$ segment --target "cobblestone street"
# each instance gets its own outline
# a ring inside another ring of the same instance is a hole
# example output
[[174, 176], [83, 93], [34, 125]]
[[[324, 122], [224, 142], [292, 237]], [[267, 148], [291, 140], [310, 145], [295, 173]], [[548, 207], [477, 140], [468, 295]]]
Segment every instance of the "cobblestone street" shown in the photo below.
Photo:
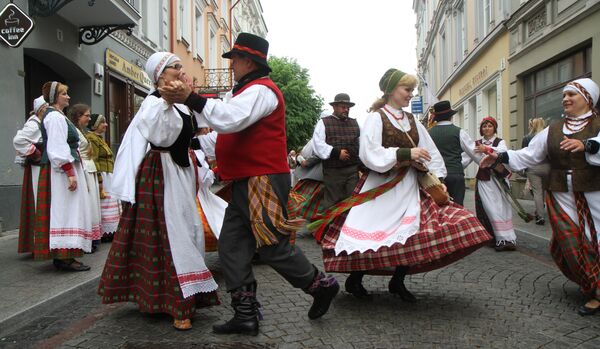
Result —
[[[141, 314], [132, 304], [102, 305], [91, 287], [61, 311], [38, 319], [1, 339], [0, 346], [8, 348], [41, 347], [84, 348], [291, 348], [411, 348], [415, 347], [556, 348], [575, 347], [600, 348], [600, 318], [596, 316], [584, 318], [575, 313], [583, 299], [575, 284], [568, 281], [545, 257], [534, 259], [525, 247], [519, 252], [496, 253], [492, 248], [483, 248], [462, 260], [440, 270], [408, 277], [407, 286], [420, 300], [415, 304], [407, 304], [387, 293], [388, 277], [365, 276], [365, 286], [375, 294], [372, 300], [358, 300], [342, 291], [335, 300], [328, 314], [318, 321], [310, 321], [306, 314], [310, 304], [310, 297], [291, 287], [269, 267], [264, 265], [255, 266], [263, 318], [259, 337], [217, 336], [211, 333], [211, 324], [229, 319], [232, 313], [228, 296], [221, 287], [220, 294], [223, 305], [197, 311], [191, 332], [178, 332], [172, 328], [170, 318], [166, 316]], [[319, 248], [310, 237], [298, 239], [298, 244], [315, 264], [322, 267]], [[220, 285], [224, 284], [215, 256], [208, 257]], [[342, 286], [346, 275], [337, 275]]]

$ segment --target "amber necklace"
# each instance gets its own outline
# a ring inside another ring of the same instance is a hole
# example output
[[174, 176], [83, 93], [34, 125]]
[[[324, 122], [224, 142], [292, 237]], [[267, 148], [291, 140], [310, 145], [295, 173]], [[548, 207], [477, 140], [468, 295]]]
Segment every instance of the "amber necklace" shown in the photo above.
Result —
[[399, 116], [397, 115], [391, 111], [385, 106], [382, 108], [387, 112], [395, 118], [393, 119], [399, 120], [403, 120], [404, 118], [404, 112], [401, 110], [400, 109], [401, 115]]

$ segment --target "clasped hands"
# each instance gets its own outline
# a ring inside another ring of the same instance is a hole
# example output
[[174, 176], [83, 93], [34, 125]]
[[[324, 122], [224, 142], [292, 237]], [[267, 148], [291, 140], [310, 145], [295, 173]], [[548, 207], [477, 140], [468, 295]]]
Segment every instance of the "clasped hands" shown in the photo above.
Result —
[[189, 96], [193, 92], [190, 86], [184, 82], [179, 80], [174, 81], [166, 82], [158, 87], [158, 92], [159, 90], [161, 96], [166, 102], [170, 104], [177, 103], [184, 103]]

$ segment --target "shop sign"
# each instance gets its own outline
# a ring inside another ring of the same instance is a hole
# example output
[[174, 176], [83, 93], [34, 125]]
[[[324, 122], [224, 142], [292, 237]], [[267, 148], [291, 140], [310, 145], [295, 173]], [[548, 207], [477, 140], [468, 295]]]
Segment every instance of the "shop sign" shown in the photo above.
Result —
[[16, 5], [12, 3], [8, 3], [0, 13], [0, 38], [10, 47], [18, 47], [30, 33], [33, 28], [34, 24], [31, 18], [26, 14]]
[[462, 97], [466, 95], [469, 92], [475, 87], [476, 87], [488, 77], [488, 68], [486, 65], [485, 67], [472, 76], [472, 78], [465, 83], [460, 89], [459, 87], [459, 96]]
[[153, 86], [152, 82], [147, 75], [142, 69], [126, 60], [125, 59], [109, 49], [106, 49], [105, 60], [105, 65], [110, 69], [128, 78], [149, 89]]

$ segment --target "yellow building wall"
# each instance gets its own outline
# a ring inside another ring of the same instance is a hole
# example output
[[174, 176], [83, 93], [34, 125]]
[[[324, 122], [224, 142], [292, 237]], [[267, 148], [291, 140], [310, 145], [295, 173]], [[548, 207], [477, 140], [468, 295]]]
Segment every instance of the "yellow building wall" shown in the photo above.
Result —
[[[501, 90], [496, 92], [501, 95], [501, 107], [499, 113], [498, 118], [502, 117], [502, 130], [501, 134], [506, 138], [508, 138], [510, 128], [509, 111], [509, 79], [507, 61], [509, 50], [509, 34], [505, 32], [500, 36], [482, 53], [472, 62], [470, 62], [466, 68], [442, 94], [439, 98], [441, 100], [449, 100], [452, 106], [456, 106], [460, 102], [462, 103], [465, 97], [469, 96], [472, 92], [477, 91], [481, 88], [483, 83], [488, 83], [490, 78], [495, 74], [499, 73], [501, 81]], [[505, 69], [501, 70], [501, 63], [504, 59]]]

